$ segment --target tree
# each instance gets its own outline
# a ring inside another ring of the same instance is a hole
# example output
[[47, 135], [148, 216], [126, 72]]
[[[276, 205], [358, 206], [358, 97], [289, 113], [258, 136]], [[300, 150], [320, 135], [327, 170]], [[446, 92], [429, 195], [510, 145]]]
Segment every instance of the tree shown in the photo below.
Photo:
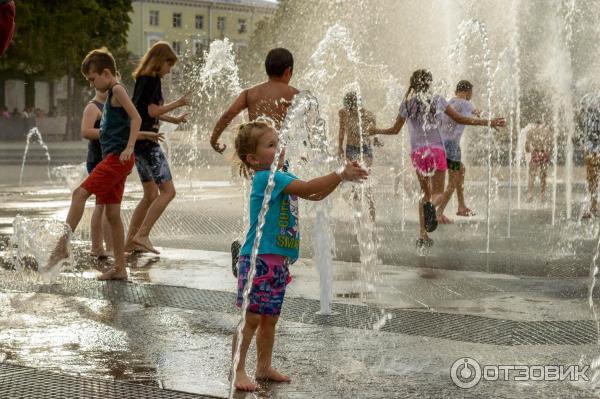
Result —
[[[0, 83], [9, 78], [16, 78], [31, 82], [35, 80], [54, 80], [64, 76], [68, 77], [67, 136], [74, 137], [73, 131], [78, 131], [78, 122], [83, 104], [82, 91], [85, 81], [79, 72], [81, 61], [91, 49], [106, 46], [116, 57], [118, 66], [128, 66], [126, 47], [130, 18], [128, 13], [132, 10], [131, 0], [29, 0], [17, 3], [16, 29], [13, 43], [4, 57], [0, 59]], [[28, 97], [30, 107], [33, 99]]]

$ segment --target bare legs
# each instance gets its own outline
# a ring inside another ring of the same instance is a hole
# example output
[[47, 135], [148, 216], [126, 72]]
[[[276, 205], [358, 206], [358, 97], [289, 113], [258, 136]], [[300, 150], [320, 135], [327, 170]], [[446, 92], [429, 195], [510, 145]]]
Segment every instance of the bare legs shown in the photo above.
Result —
[[425, 239], [429, 239], [425, 227], [424, 214], [423, 205], [427, 202], [432, 202], [434, 206], [438, 206], [445, 198], [444, 191], [445, 175], [445, 171], [436, 170], [433, 176], [424, 176], [417, 171], [416, 174], [421, 188], [423, 192], [423, 197], [420, 199], [418, 208], [420, 227], [420, 238]]
[[92, 214], [90, 231], [92, 247], [91, 250], [91, 255], [99, 257], [106, 257], [108, 252], [112, 252], [112, 240], [110, 230], [110, 226], [107, 219], [104, 205], [96, 205]]
[[[84, 213], [86, 200], [90, 197], [91, 193], [79, 186], [72, 194], [72, 199], [66, 221], [72, 232], [74, 232]], [[67, 246], [69, 237], [67, 235], [60, 237], [55, 248], [52, 252], [48, 262], [48, 267], [53, 267], [68, 256]]]
[[592, 155], [585, 156], [586, 170], [586, 175], [588, 187], [588, 191], [590, 196], [590, 207], [589, 212], [584, 213], [583, 217], [588, 218], [596, 215], [597, 211], [597, 197], [598, 183], [599, 177], [598, 170], [600, 167], [600, 158]]
[[[242, 340], [240, 350], [240, 358], [237, 366], [234, 385], [236, 389], [246, 391], [252, 391], [258, 389], [258, 385], [249, 377], [246, 371], [246, 360], [247, 352], [254, 334], [256, 332], [257, 361], [256, 374], [256, 380], [268, 380], [280, 382], [289, 382], [291, 378], [280, 373], [272, 367], [272, 354], [274, 342], [276, 324], [278, 320], [279, 316], [262, 316], [251, 312], [247, 312], [245, 325], [242, 331]], [[237, 347], [237, 331], [233, 338], [232, 355], [232, 360], [235, 355]]]
[[444, 215], [445, 209], [454, 191], [456, 191], [458, 204], [457, 215], [462, 216], [471, 216], [472, 213], [470, 209], [466, 207], [464, 196], [464, 187], [465, 167], [462, 162], [459, 170], [448, 170], [449, 173], [448, 184], [442, 200], [438, 208], [438, 218], [449, 221]]
[[129, 227], [125, 248], [128, 252], [134, 250], [136, 245], [138, 245], [151, 252], [158, 254], [160, 252], [155, 249], [150, 241], [149, 236], [151, 230], [158, 219], [175, 196], [176, 192], [172, 181], [168, 181], [158, 185], [153, 182], [147, 182], [143, 183], [144, 194], [142, 199], [136, 208], [132, 216]]
[[113, 241], [113, 248], [115, 260], [114, 267], [110, 270], [102, 274], [97, 278], [100, 280], [116, 280], [127, 279], [127, 272], [125, 267], [124, 246], [124, 231], [120, 213], [121, 211], [121, 204], [107, 204], [105, 210], [107, 219], [110, 226], [111, 234]]
[[527, 196], [527, 202], [531, 202], [533, 200], [533, 196], [535, 188], [535, 180], [538, 175], [540, 179], [540, 193], [541, 201], [545, 201], [545, 197], [546, 183], [548, 164], [544, 163], [532, 162], [530, 160], [529, 167], [528, 187]]

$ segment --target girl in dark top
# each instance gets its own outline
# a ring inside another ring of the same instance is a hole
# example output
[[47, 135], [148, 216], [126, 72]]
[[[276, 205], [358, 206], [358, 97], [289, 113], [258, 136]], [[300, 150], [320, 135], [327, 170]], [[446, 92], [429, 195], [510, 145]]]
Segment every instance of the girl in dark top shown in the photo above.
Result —
[[[148, 251], [158, 254], [149, 238], [150, 231], [158, 219], [175, 195], [175, 191], [169, 166], [166, 157], [158, 143], [148, 140], [140, 140], [135, 144], [136, 167], [142, 183], [144, 193], [142, 199], [136, 208], [132, 216], [124, 249], [129, 252], [139, 249]], [[158, 132], [160, 120], [176, 124], [185, 123], [187, 114], [182, 114], [176, 117], [170, 116], [166, 114], [180, 107], [188, 104], [187, 96], [182, 96], [177, 100], [170, 103], [164, 104], [161, 87], [161, 78], [170, 72], [177, 60], [177, 56], [169, 44], [163, 41], [159, 41], [153, 45], [143, 57], [132, 75], [136, 81], [132, 99], [142, 119], [141, 131]]]

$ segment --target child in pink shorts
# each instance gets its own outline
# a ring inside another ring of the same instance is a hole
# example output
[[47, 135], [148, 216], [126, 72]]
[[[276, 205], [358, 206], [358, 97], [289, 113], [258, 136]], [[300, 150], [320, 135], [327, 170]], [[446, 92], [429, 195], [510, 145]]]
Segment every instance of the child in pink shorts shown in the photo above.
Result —
[[[447, 103], [444, 97], [430, 93], [430, 87], [433, 80], [431, 72], [424, 69], [414, 71], [410, 79], [410, 86], [400, 106], [399, 114], [395, 123], [390, 129], [373, 129], [370, 134], [398, 134], [405, 122], [408, 122], [411, 146], [411, 158], [423, 195], [419, 203], [420, 234], [415, 245], [420, 248], [433, 246], [433, 241], [426, 233], [434, 231], [437, 227], [436, 207], [441, 203], [444, 198], [445, 173], [447, 169], [447, 164], [443, 142], [440, 130], [443, 114], [447, 115], [455, 122], [466, 125], [487, 125], [489, 120], [463, 116]], [[505, 126], [504, 118], [497, 118], [490, 121], [492, 127]]]
[[[251, 258], [259, 224], [259, 216], [270, 176], [270, 167], [273, 162], [278, 144], [278, 135], [274, 128], [261, 120], [240, 125], [235, 142], [236, 155], [241, 162], [241, 170], [245, 176], [252, 175], [252, 189], [250, 197], [250, 224], [238, 262], [238, 289], [237, 306], [244, 308], [243, 294], [246, 286], [250, 283], [241, 336], [235, 335], [233, 341], [233, 355], [237, 352], [239, 337], [239, 357], [233, 368], [232, 383], [237, 390], [254, 391], [259, 387], [248, 375], [245, 368], [246, 356], [251, 341], [256, 331], [257, 362], [255, 380], [269, 380], [277, 382], [289, 382], [290, 378], [276, 370], [271, 365], [276, 325], [282, 308], [286, 287], [291, 280], [288, 266], [298, 258], [300, 241], [298, 222], [298, 198], [318, 201], [328, 196], [344, 180], [358, 180], [367, 178], [368, 172], [358, 166], [357, 162], [347, 164], [343, 171], [335, 172], [307, 181], [300, 180], [289, 172], [278, 170], [273, 175], [273, 186], [259, 244], [254, 278], [249, 282]], [[284, 160], [282, 153], [278, 169], [282, 168]]]

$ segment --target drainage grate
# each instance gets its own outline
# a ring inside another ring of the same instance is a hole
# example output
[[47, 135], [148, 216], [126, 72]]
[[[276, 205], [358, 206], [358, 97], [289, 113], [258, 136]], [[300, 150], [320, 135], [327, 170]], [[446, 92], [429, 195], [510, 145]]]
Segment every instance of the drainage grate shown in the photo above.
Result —
[[78, 398], [85, 399], [119, 399], [123, 398], [150, 399], [200, 399], [209, 397], [200, 395], [168, 390], [147, 386], [94, 378], [69, 375], [60, 373], [46, 371], [5, 363], [0, 363], [0, 386], [2, 398], [37, 399], [74, 399]]
[[[371, 329], [383, 317], [388, 319], [379, 330], [386, 332], [446, 339], [458, 341], [507, 346], [520, 345], [577, 345], [594, 344], [598, 342], [598, 335], [595, 323], [591, 320], [559, 321], [515, 321], [480, 316], [397, 309], [380, 309], [376, 307], [346, 304], [332, 304], [333, 315], [327, 316], [315, 314], [320, 308], [319, 301], [294, 297], [288, 297], [285, 302], [282, 318], [288, 321], [326, 326], [359, 329]], [[234, 306], [235, 294], [230, 292], [159, 285], [113, 282], [99, 282], [95, 280], [69, 277], [61, 277], [58, 283], [44, 285], [15, 280], [15, 276], [8, 273], [1, 273], [0, 290], [12, 292], [34, 292], [133, 303], [149, 306], [178, 308], [229, 313], [239, 312]]]

